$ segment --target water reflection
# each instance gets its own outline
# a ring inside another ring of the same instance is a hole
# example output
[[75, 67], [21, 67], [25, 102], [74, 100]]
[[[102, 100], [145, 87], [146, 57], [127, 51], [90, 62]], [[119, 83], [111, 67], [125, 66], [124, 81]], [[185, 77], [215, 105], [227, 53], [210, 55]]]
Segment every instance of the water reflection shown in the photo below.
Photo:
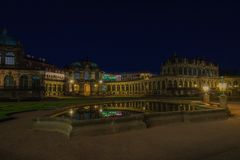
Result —
[[201, 108], [192, 106], [189, 104], [181, 104], [165, 103], [161, 102], [145, 101], [132, 101], [128, 102], [118, 102], [102, 104], [89, 106], [86, 106], [73, 109], [70, 109], [62, 114], [61, 114], [57, 116], [68, 118], [79, 120], [99, 119], [100, 118], [114, 118], [127, 116], [129, 115], [142, 113], [147, 112], [164, 112], [185, 111], [192, 111], [202, 109], [204, 108]]

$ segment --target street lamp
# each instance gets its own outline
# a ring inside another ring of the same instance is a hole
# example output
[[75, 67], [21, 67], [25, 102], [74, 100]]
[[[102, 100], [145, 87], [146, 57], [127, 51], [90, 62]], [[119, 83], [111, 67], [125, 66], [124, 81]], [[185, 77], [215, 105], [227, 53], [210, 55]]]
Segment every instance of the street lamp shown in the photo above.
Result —
[[204, 104], [205, 103], [209, 103], [210, 99], [210, 97], [208, 93], [210, 88], [209, 87], [207, 84], [204, 84], [202, 88], [204, 92], [203, 99]]
[[227, 89], [227, 83], [224, 81], [224, 77], [221, 77], [220, 84], [219, 82], [218, 87], [221, 93], [223, 93], [219, 96], [220, 106], [220, 107], [225, 108], [227, 108], [227, 95], [226, 97], [225, 92]]

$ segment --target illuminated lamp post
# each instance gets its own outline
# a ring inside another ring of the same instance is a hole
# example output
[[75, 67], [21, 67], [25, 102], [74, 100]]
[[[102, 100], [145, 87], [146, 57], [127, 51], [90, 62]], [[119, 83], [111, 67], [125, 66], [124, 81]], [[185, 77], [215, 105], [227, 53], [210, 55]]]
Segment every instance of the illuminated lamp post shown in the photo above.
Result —
[[227, 95], [226, 97], [225, 92], [227, 89], [227, 84], [224, 80], [224, 77], [221, 77], [220, 83], [218, 85], [219, 90], [221, 93], [220, 97], [219, 95], [220, 107], [225, 108], [227, 108]]
[[204, 104], [205, 103], [209, 103], [210, 101], [210, 97], [208, 93], [209, 91], [209, 87], [206, 83], [205, 86], [204, 84], [202, 88], [204, 92], [203, 99]]

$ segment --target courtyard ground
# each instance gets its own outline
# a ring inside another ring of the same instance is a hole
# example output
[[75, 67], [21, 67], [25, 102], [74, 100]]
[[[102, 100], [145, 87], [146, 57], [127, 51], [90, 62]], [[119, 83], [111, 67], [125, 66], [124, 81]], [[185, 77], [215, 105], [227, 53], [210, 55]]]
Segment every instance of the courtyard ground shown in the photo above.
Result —
[[140, 160], [222, 160], [240, 160], [240, 102], [231, 102], [229, 106], [234, 116], [227, 120], [190, 123], [179, 123], [160, 126], [148, 129], [138, 130], [115, 134], [109, 135], [104, 135], [92, 137], [86, 137], [76, 136], [69, 138], [59, 133], [39, 132], [31, 130], [32, 120], [35, 117], [47, 114], [52, 111], [38, 111], [15, 114], [16, 119], [11, 120], [0, 123], [0, 159], [3, 160], [61, 160], [92, 160], [96, 159], [101, 160], [131, 160], [135, 159]]

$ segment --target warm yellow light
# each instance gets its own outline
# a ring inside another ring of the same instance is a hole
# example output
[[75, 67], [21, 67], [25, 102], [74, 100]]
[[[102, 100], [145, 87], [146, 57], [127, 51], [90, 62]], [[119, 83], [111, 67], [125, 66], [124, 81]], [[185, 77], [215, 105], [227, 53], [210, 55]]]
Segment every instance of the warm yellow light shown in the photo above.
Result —
[[227, 83], [223, 82], [222, 82], [218, 84], [218, 87], [221, 92], [225, 92], [227, 88]]
[[196, 84], [194, 84], [194, 86], [196, 89], [198, 85]]
[[70, 115], [72, 116], [74, 113], [73, 109], [70, 109], [69, 112]]
[[94, 87], [97, 87], [99, 85], [95, 84]]
[[207, 85], [203, 85], [203, 87], [202, 88], [205, 93], [207, 93], [209, 90], [209, 86]]
[[74, 80], [72, 80], [68, 81], [72, 84], [74, 83]]
[[104, 82], [101, 80], [99, 80], [99, 83], [102, 84]]

